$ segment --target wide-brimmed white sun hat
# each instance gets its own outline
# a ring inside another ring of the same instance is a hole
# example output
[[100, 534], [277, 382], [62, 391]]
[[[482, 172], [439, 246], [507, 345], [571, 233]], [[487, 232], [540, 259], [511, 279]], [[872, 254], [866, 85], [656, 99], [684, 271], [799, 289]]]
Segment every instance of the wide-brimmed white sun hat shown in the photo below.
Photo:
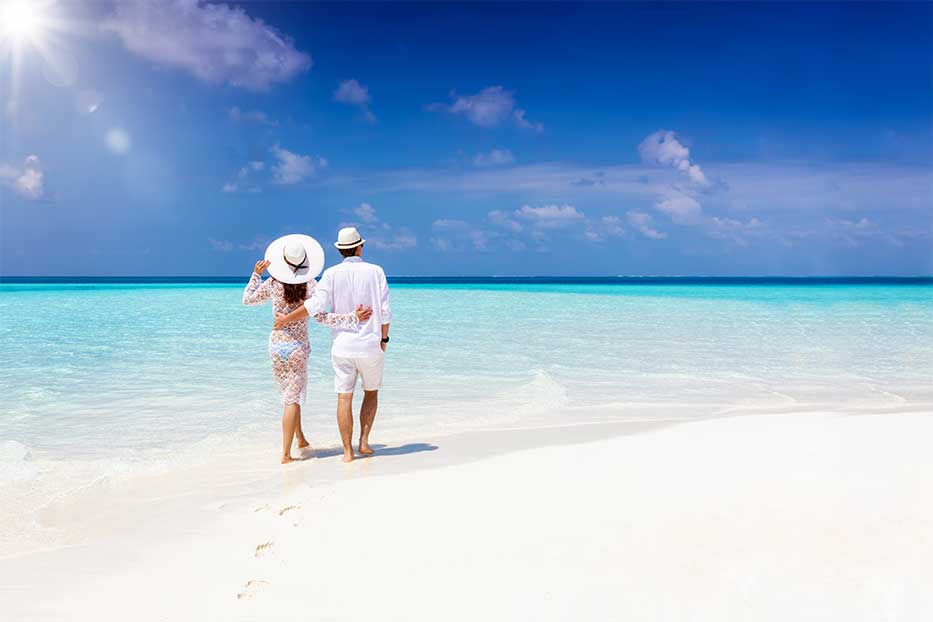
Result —
[[314, 238], [301, 234], [289, 234], [275, 240], [266, 248], [265, 259], [271, 263], [267, 269], [271, 276], [282, 283], [294, 284], [305, 283], [320, 274], [323, 269], [325, 261], [323, 248]]
[[355, 227], [344, 227], [338, 233], [338, 240], [334, 244], [337, 249], [351, 249], [365, 243], [365, 239], [363, 239]]

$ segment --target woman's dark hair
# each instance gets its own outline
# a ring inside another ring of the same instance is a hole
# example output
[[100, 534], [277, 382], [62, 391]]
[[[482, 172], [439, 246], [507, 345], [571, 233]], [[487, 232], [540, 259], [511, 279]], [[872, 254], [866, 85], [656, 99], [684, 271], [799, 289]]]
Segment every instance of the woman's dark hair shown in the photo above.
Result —
[[361, 243], [360, 245], [347, 249], [338, 249], [341, 255], [345, 258], [351, 257], [357, 255], [357, 249], [363, 246]]
[[301, 283], [295, 284], [283, 283], [284, 294], [285, 302], [290, 305], [294, 305], [302, 303], [306, 299], [307, 283]]

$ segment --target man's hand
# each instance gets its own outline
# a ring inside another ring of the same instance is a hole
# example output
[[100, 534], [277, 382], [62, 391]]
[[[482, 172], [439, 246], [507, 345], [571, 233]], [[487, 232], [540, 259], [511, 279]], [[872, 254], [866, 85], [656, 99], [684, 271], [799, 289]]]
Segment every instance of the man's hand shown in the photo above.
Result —
[[357, 318], [360, 323], [367, 321], [371, 317], [372, 313], [372, 307], [365, 307], [361, 304], [359, 304], [355, 311]]
[[275, 314], [274, 327], [276, 329], [282, 329], [287, 323], [287, 316], [279, 313]]
[[382, 351], [385, 352], [388, 344], [385, 342], [381, 342], [380, 346], [381, 346]]

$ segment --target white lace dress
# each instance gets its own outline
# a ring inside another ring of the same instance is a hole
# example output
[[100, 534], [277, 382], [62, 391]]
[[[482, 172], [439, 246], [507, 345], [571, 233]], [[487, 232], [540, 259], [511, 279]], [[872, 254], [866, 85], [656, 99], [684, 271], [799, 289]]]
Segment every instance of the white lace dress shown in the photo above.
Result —
[[[303, 404], [306, 395], [307, 373], [307, 362], [310, 351], [308, 335], [307, 320], [303, 319], [272, 331], [269, 338], [268, 349], [272, 363], [274, 376], [280, 392], [283, 404]], [[287, 314], [297, 309], [302, 303], [289, 305], [285, 300], [283, 284], [271, 277], [263, 281], [260, 276], [253, 272], [243, 294], [243, 305], [258, 305], [272, 300], [274, 314]], [[319, 323], [326, 326], [342, 328], [356, 328], [359, 322], [355, 313], [344, 314], [320, 313], [313, 317]], [[312, 295], [317, 282], [312, 279], [307, 285], [306, 299]]]

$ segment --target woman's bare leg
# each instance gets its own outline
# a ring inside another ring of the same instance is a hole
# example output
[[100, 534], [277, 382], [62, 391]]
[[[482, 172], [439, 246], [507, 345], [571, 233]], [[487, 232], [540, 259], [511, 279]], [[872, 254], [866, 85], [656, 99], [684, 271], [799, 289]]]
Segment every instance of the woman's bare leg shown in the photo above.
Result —
[[298, 447], [299, 449], [303, 449], [309, 446], [309, 443], [306, 438], [303, 432], [302, 426], [301, 415], [301, 405], [296, 405], [298, 410], [296, 432], [295, 431]]
[[283, 465], [293, 460], [290, 453], [296, 430], [300, 409], [299, 404], [286, 404], [284, 410], [282, 423], [283, 435], [283, 448], [281, 461]]

